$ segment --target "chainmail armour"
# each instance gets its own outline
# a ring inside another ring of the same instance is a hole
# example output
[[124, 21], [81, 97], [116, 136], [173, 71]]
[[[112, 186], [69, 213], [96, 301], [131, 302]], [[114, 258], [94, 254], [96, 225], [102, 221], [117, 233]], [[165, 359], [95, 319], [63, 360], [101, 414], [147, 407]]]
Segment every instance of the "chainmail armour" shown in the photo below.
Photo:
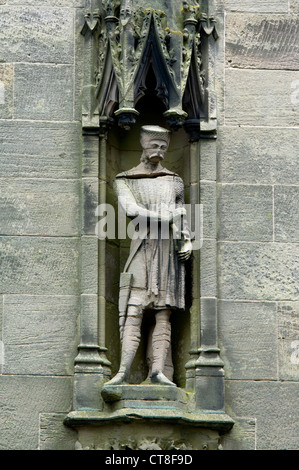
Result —
[[[177, 241], [173, 237], [173, 230], [169, 227], [169, 236], [166, 240], [161, 237], [161, 231], [159, 228], [158, 237], [152, 239], [149, 235], [140, 243], [140, 239], [131, 240], [131, 253], [140, 245], [127, 271], [133, 275], [132, 287], [128, 305], [137, 305], [143, 308], [161, 309], [165, 308], [176, 309], [185, 309], [185, 270], [184, 263], [179, 262], [177, 255]], [[152, 177], [141, 176], [136, 177], [128, 172], [118, 175], [115, 181], [115, 191], [122, 206], [125, 200], [127, 205], [140, 209], [140, 213], [160, 207], [162, 204], [171, 207], [184, 207], [184, 182], [177, 175], [166, 170], [164, 175]], [[190, 239], [190, 233], [185, 220], [183, 221], [182, 239]]]

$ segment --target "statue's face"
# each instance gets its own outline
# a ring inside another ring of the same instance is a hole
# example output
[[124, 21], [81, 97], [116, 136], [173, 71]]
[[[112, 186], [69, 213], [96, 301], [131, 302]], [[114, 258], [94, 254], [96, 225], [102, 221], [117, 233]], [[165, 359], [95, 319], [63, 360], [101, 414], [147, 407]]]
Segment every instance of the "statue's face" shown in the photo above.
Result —
[[144, 151], [145, 155], [150, 162], [153, 163], [157, 163], [163, 160], [168, 147], [167, 143], [163, 140], [157, 139], [152, 139], [147, 142], [144, 146]]

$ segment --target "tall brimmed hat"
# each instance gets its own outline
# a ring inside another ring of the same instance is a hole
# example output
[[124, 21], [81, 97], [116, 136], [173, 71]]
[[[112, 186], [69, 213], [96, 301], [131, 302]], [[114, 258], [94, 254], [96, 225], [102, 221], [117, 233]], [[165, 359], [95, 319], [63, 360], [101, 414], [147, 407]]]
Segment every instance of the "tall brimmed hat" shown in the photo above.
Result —
[[142, 147], [143, 147], [146, 142], [150, 139], [155, 139], [164, 140], [169, 146], [170, 141], [170, 137], [171, 131], [170, 131], [159, 126], [149, 125], [145, 126], [142, 126], [141, 129], [140, 136], [140, 140]]

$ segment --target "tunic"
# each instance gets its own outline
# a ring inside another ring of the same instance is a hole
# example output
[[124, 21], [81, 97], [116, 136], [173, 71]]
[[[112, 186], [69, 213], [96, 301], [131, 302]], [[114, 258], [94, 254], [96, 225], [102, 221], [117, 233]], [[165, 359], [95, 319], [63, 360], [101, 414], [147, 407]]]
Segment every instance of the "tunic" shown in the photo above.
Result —
[[[133, 275], [130, 295], [128, 305], [139, 305], [144, 309], [148, 308], [157, 309], [185, 309], [185, 268], [184, 263], [178, 260], [177, 252], [179, 248], [181, 239], [190, 239], [190, 234], [185, 217], [178, 222], [182, 225], [179, 240], [174, 238], [174, 232], [176, 224], [169, 226], [169, 222], [157, 223], [154, 231], [150, 230], [148, 215], [156, 213], [159, 208], [168, 206], [172, 208], [184, 207], [184, 184], [181, 178], [176, 174], [165, 170], [156, 174], [136, 174], [133, 170], [117, 175], [115, 183], [115, 190], [119, 199], [119, 203], [133, 221], [138, 209], [138, 215], [147, 219], [147, 233], [140, 237], [138, 233], [140, 227], [136, 224], [135, 233], [136, 239], [132, 239], [130, 250], [134, 255], [128, 267], [127, 272]], [[166, 225], [168, 228], [165, 233]]]

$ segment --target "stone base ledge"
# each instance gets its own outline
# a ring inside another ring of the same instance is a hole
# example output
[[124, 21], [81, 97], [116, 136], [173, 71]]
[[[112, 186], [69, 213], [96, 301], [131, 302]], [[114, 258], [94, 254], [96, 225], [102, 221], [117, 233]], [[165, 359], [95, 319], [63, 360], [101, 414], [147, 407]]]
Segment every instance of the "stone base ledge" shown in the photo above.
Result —
[[72, 427], [85, 426], [89, 425], [96, 426], [133, 423], [150, 424], [182, 425], [191, 428], [203, 428], [208, 429], [222, 433], [228, 432], [233, 426], [234, 422], [223, 410], [216, 411], [208, 410], [201, 410], [196, 407], [195, 394], [175, 386], [169, 386], [149, 384], [144, 383], [140, 385], [104, 385], [101, 394], [104, 401], [103, 411], [87, 409], [89, 408], [70, 412], [65, 419], [65, 425]]
[[64, 424], [70, 427], [86, 426], [90, 425], [99, 426], [110, 424], [129, 423], [155, 423], [176, 424], [199, 428], [203, 428], [215, 430], [221, 433], [227, 432], [233, 427], [234, 421], [227, 415], [223, 412], [194, 412], [192, 413], [183, 411], [159, 408], [153, 409], [130, 409], [123, 408], [112, 412], [101, 412], [89, 410], [83, 410], [70, 412], [65, 419]]
[[144, 401], [144, 407], [150, 401], [156, 401], [159, 405], [162, 402], [176, 402], [185, 405], [190, 401], [190, 394], [175, 386], [171, 386], [148, 384], [143, 384], [139, 385], [104, 385], [101, 394], [105, 402], [109, 405], [119, 401], [127, 400], [129, 401], [140, 400]]

